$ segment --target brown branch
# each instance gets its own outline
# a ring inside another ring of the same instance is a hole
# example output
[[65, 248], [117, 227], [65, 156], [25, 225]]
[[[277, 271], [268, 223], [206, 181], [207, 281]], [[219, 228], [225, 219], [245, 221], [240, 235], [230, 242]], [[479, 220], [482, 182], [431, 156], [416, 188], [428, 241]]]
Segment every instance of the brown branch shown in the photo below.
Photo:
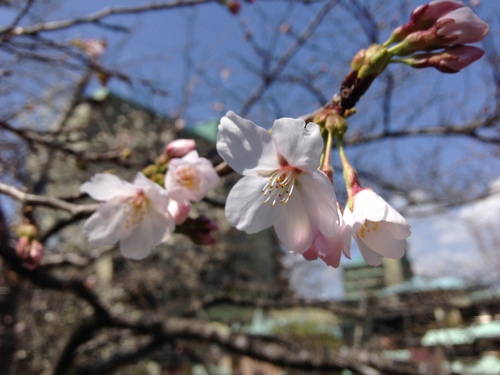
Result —
[[106, 8], [87, 16], [78, 18], [41, 23], [36, 25], [23, 27], [5, 28], [0, 30], [0, 34], [27, 35], [43, 32], [55, 31], [69, 28], [77, 25], [86, 24], [96, 24], [100, 21], [108, 17], [115, 15], [134, 14], [160, 10], [165, 10], [177, 8], [194, 6], [206, 3], [215, 2], [215, 0], [178, 0], [176, 1], [158, 2], [145, 4], [137, 6]]
[[79, 217], [92, 214], [97, 208], [98, 204], [79, 205], [70, 203], [55, 197], [35, 195], [27, 193], [7, 184], [0, 182], [0, 192], [17, 200], [23, 204], [38, 205], [66, 211], [75, 217]]

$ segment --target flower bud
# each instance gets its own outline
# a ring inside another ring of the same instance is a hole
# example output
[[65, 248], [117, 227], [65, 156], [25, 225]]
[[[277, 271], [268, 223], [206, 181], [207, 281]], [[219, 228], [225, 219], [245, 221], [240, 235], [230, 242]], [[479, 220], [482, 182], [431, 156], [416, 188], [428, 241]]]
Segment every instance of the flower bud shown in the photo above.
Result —
[[411, 67], [416, 68], [434, 67], [438, 70], [445, 73], [456, 73], [465, 68], [483, 56], [484, 52], [481, 48], [470, 46], [459, 45], [446, 48], [444, 51], [435, 53], [419, 54], [409, 57], [406, 61]]
[[487, 34], [489, 30], [489, 26], [485, 22], [475, 15], [471, 9], [466, 7], [462, 7], [448, 13], [437, 20], [432, 27], [426, 30], [414, 32], [410, 34], [398, 45], [390, 49], [390, 52], [395, 55], [404, 56], [420, 50], [432, 50], [446, 47], [447, 46], [458, 44], [475, 43], [481, 41]]
[[398, 42], [402, 40], [411, 33], [418, 31], [425, 30], [433, 26], [433, 25], [439, 18], [456, 9], [464, 7], [464, 5], [461, 1], [445, 0], [437, 0], [420, 6], [413, 10], [410, 19], [406, 24], [399, 27], [394, 30], [391, 36], [391, 42]]
[[202, 245], [210, 245], [215, 243], [216, 239], [212, 236], [211, 232], [219, 229], [218, 225], [211, 219], [203, 215], [198, 216], [200, 217], [194, 219], [188, 218], [180, 225], [176, 226], [176, 232], [184, 234], [189, 237], [195, 244]]
[[171, 158], [180, 158], [184, 156], [190, 152], [196, 149], [196, 144], [195, 140], [191, 139], [179, 139], [171, 142], [167, 144], [164, 150], [164, 154], [165, 154]]
[[23, 262], [23, 266], [29, 270], [33, 270], [37, 268], [40, 264], [44, 251], [44, 246], [39, 241], [35, 240], [31, 241], [25, 236], [19, 238], [15, 246], [16, 254]]
[[371, 76], [376, 76], [383, 72], [387, 66], [390, 60], [391, 56], [386, 48], [381, 45], [373, 44], [366, 50], [363, 63], [358, 70], [357, 78], [362, 79]]

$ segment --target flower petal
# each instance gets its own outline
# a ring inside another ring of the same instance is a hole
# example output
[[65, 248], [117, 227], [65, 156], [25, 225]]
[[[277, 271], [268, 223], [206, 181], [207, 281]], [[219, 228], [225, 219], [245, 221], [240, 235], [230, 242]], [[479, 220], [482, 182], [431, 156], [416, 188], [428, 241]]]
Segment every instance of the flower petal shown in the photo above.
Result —
[[368, 220], [375, 222], [385, 219], [388, 211], [388, 203], [381, 197], [370, 189], [363, 189], [357, 193], [354, 197], [354, 213], [357, 220], [358, 218], [358, 212], [364, 216]]
[[126, 226], [126, 213], [123, 202], [122, 197], [116, 197], [107, 202], [101, 204], [96, 212], [88, 219], [86, 221], [83, 229], [89, 243], [98, 246], [109, 245], [113, 245], [123, 238], [128, 237], [133, 229], [132, 225]]
[[168, 211], [163, 213], [155, 210], [151, 210], [148, 214], [151, 220], [152, 234], [153, 245], [155, 246], [168, 240], [171, 236], [175, 228], [175, 223], [173, 218]]
[[264, 199], [262, 190], [269, 178], [257, 175], [255, 176], [246, 176], [239, 180], [231, 190], [226, 201], [225, 212], [229, 223], [239, 229], [249, 233], [255, 233], [265, 229], [274, 224], [279, 217], [282, 211], [283, 205], [279, 203], [273, 207], [271, 201], [263, 205]]
[[111, 199], [116, 196], [126, 196], [135, 194], [135, 189], [133, 185], [121, 179], [115, 175], [102, 173], [98, 173], [93, 176], [91, 180], [81, 185], [80, 191], [86, 193], [95, 200], [106, 201]]
[[136, 176], [134, 181], [134, 185], [143, 188], [145, 192], [146, 196], [150, 202], [152, 208], [159, 212], [165, 212], [168, 210], [169, 196], [167, 190], [166, 190], [156, 183], [152, 181], [139, 172]]
[[270, 173], [279, 167], [278, 155], [269, 132], [250, 121], [242, 118], [232, 112], [228, 112], [220, 121], [217, 142], [217, 150], [220, 155], [237, 173], [245, 175], [259, 173]]
[[354, 237], [357, 243], [363, 257], [368, 264], [372, 266], [377, 266], [381, 264], [382, 260], [382, 256], [375, 252], [361, 240], [358, 234], [355, 234]]
[[153, 227], [150, 215], [146, 215], [143, 220], [141, 220], [128, 237], [121, 240], [120, 243], [120, 250], [123, 256], [132, 259], [139, 260], [144, 258], [149, 255], [153, 246], [155, 245], [153, 237]]
[[305, 171], [313, 171], [317, 169], [319, 165], [324, 143], [321, 135], [319, 126], [313, 123], [305, 124], [305, 120], [288, 118], [282, 118], [275, 121], [272, 130], [272, 137], [278, 151], [286, 160], [290, 165]]
[[304, 206], [310, 219], [312, 227], [319, 230], [322, 234], [328, 237], [335, 235], [336, 231], [336, 224], [339, 220], [336, 204], [336, 195], [332, 184], [326, 175], [318, 169], [311, 173], [303, 173], [299, 175], [296, 181], [297, 187], [302, 197]]
[[311, 226], [310, 218], [304, 206], [304, 203], [301, 194], [295, 194], [285, 205], [286, 209], [286, 214], [284, 212], [274, 224], [277, 235], [284, 247], [289, 251], [296, 254], [300, 254], [304, 252], [310, 247], [314, 237], [315, 232]]
[[393, 237], [388, 227], [388, 222], [379, 222], [376, 227], [372, 226], [368, 226], [363, 233], [363, 236], [359, 235], [359, 240], [363, 242], [374, 251], [381, 255], [386, 257], [398, 259], [403, 256], [407, 246], [405, 240], [398, 240]]

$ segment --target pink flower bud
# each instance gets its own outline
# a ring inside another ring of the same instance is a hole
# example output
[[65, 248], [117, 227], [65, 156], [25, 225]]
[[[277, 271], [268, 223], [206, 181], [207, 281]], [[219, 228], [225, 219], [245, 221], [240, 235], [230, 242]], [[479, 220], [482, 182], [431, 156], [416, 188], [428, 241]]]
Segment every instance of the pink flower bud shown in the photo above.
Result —
[[439, 18], [456, 9], [464, 7], [464, 5], [461, 1], [445, 0], [437, 0], [420, 6], [413, 10], [410, 19], [406, 24], [399, 27], [393, 31], [392, 38], [392, 42], [399, 42], [412, 32], [425, 30], [433, 26], [433, 25]]
[[196, 144], [195, 140], [191, 139], [178, 139], [167, 144], [163, 152], [171, 158], [180, 158], [184, 156], [190, 152], [196, 149]]
[[17, 242], [15, 247], [16, 251], [16, 255], [23, 261], [23, 266], [29, 270], [33, 270], [37, 268], [40, 264], [44, 251], [44, 246], [40, 242], [35, 240], [31, 241], [26, 237], [20, 237]]
[[487, 34], [489, 30], [489, 25], [482, 20], [468, 7], [463, 7], [448, 13], [436, 21], [435, 26], [438, 36], [446, 38], [450, 41], [445, 44], [458, 44], [475, 43], [481, 41]]
[[471, 9], [466, 7], [462, 7], [448, 13], [437, 20], [432, 27], [426, 30], [417, 31], [410, 34], [398, 45], [390, 49], [391, 54], [401, 56], [405, 56], [417, 51], [438, 49], [453, 45], [479, 42], [486, 36], [489, 30], [489, 26], [485, 22], [475, 15]]
[[455, 73], [465, 68], [483, 56], [484, 52], [481, 48], [470, 46], [459, 45], [446, 48], [444, 51], [435, 53], [419, 54], [410, 57], [409, 61], [409, 65], [415, 68], [433, 67], [442, 72], [447, 73]]
[[227, 5], [228, 10], [233, 14], [236, 15], [238, 14], [241, 8], [241, 3], [240, 3], [237, 1], [230, 1]]

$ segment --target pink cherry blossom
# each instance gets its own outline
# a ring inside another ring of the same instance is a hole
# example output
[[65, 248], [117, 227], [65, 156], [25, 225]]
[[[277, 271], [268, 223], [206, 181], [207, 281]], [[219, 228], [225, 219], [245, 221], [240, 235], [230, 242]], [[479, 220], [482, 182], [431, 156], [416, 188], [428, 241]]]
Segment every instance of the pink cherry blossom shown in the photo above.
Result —
[[180, 158], [186, 155], [190, 152], [196, 150], [196, 144], [195, 140], [191, 139], [177, 139], [167, 144], [165, 148], [164, 152], [168, 157], [173, 158]]
[[382, 198], [370, 189], [361, 189], [353, 197], [352, 204], [352, 208], [346, 207], [343, 217], [346, 225], [350, 226], [354, 237], [358, 245], [362, 255], [367, 263], [374, 266], [380, 264], [383, 257], [399, 259], [403, 256], [407, 247], [407, 239], [411, 233], [409, 224], [399, 213]]
[[317, 232], [329, 237], [334, 236], [338, 217], [335, 205], [336, 199], [332, 184], [324, 173], [318, 170], [323, 144], [319, 126], [313, 123], [305, 124], [304, 120], [285, 118], [276, 120], [270, 132], [230, 112], [221, 119], [218, 132], [217, 149], [222, 158], [238, 173], [245, 176], [237, 182], [228, 195], [225, 211], [229, 223], [248, 233], [256, 233], [274, 225], [278, 237], [286, 249], [294, 253], [303, 253], [310, 247]]
[[172, 234], [175, 226], [174, 220], [168, 210], [169, 197], [165, 189], [145, 177], [142, 173], [138, 173], [133, 183], [129, 183], [112, 174], [96, 174], [90, 181], [83, 184], [79, 190], [90, 195], [92, 198], [103, 202], [95, 213], [85, 222], [84, 231], [89, 242], [95, 246], [112, 245], [119, 242], [121, 252], [126, 258], [141, 259], [148, 255], [152, 247], [166, 241]]
[[183, 204], [187, 204], [191, 201], [199, 201], [211, 190], [216, 187], [220, 179], [211, 162], [204, 158], [199, 157], [197, 151], [192, 151], [181, 158], [171, 159], [165, 179], [165, 187], [168, 191], [171, 198]]
[[339, 266], [342, 253], [350, 260], [351, 231], [351, 227], [346, 224], [343, 219], [339, 204], [337, 202], [337, 210], [339, 217], [339, 223], [337, 229], [337, 233], [331, 237], [326, 237], [320, 232], [317, 233], [312, 245], [307, 251], [302, 254], [306, 260], [314, 260], [320, 258], [328, 265], [336, 268]]

